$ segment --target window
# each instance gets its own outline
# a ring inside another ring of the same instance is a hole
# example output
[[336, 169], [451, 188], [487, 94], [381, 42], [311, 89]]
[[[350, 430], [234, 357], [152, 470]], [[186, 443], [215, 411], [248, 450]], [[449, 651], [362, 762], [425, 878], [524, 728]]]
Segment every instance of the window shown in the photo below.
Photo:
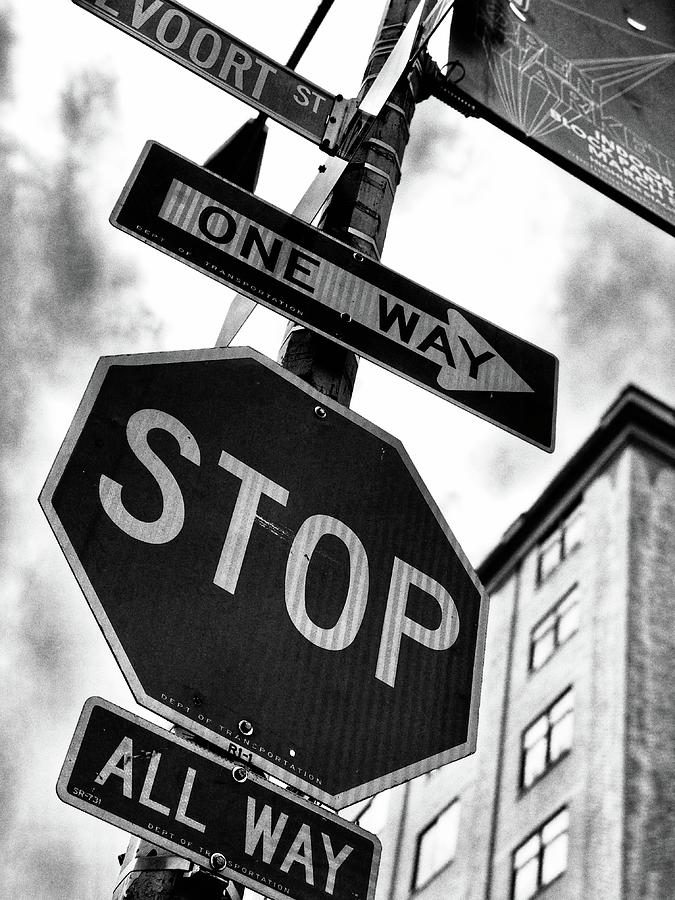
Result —
[[537, 552], [537, 583], [544, 581], [574, 549], [582, 543], [584, 535], [584, 520], [583, 509], [582, 505], [577, 505], [556, 527], [539, 546]]
[[569, 688], [541, 715], [523, 732], [521, 742], [521, 770], [520, 785], [522, 789], [527, 789], [541, 777], [564, 755], [570, 750], [572, 744], [574, 709], [574, 696], [572, 688]]
[[418, 889], [427, 883], [447, 865], [451, 862], [455, 855], [458, 833], [460, 804], [459, 800], [455, 800], [433, 821], [428, 825], [418, 838], [416, 859], [414, 871], [413, 885], [414, 889]]
[[552, 656], [554, 652], [574, 634], [578, 628], [579, 614], [579, 585], [574, 585], [553, 608], [531, 631], [529, 667], [531, 671], [537, 671]]
[[569, 814], [567, 808], [563, 808], [539, 828], [537, 832], [531, 836], [517, 848], [513, 855], [512, 900], [528, 900], [563, 873], [567, 868]]

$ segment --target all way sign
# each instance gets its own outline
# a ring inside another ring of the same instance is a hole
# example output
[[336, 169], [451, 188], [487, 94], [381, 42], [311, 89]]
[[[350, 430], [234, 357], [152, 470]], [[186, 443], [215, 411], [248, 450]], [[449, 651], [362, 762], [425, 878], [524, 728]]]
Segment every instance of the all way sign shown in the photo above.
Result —
[[289, 793], [237, 764], [186, 741], [100, 698], [90, 698], [85, 704], [57, 784], [57, 795], [66, 803], [162, 847], [212, 872], [212, 854], [222, 854], [227, 864], [217, 872], [271, 898], [306, 900], [373, 900], [381, 848], [379, 838], [345, 820]]
[[153, 142], [148, 142], [110, 218], [113, 225], [272, 309], [328, 337], [439, 396], [550, 452], [554, 446], [558, 360], [548, 353], [354, 251], [354, 249]]
[[248, 104], [317, 144], [324, 142], [327, 123], [335, 102], [334, 96], [199, 16], [179, 3], [162, 0], [73, 0], [77, 5], [93, 13]]

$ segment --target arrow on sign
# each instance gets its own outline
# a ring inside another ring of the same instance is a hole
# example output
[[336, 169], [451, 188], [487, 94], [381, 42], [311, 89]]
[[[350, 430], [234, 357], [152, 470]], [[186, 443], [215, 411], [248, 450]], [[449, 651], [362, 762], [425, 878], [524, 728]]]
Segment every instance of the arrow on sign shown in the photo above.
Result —
[[532, 393], [532, 389], [457, 309], [447, 309], [448, 325], [442, 323], [434, 316], [421, 312], [414, 306], [399, 299], [391, 300], [374, 288], [370, 293], [359, 298], [350, 313], [353, 320], [386, 334], [393, 340], [412, 349], [425, 359], [433, 358], [439, 365], [436, 380], [439, 388], [443, 390], [522, 392]]
[[148, 142], [111, 217], [112, 224], [295, 321], [314, 330], [428, 390], [549, 451], [553, 449], [558, 359], [353, 250], [350, 246], [283, 212], [156, 143]]

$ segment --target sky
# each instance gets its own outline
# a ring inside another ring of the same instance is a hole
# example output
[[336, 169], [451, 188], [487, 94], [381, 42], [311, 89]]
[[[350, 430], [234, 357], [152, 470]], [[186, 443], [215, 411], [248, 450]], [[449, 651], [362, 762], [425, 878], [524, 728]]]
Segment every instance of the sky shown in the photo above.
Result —
[[[84, 699], [97, 694], [140, 714], [36, 501], [99, 355], [214, 346], [232, 293], [226, 288], [110, 227], [107, 218], [147, 139], [153, 139], [200, 163], [255, 111], [66, 0], [0, 0], [0, 187], [4, 217], [0, 274], [3, 309], [0, 357], [0, 504], [3, 512], [0, 539], [0, 671], [5, 692], [0, 711], [0, 839], [5, 870], [0, 897], [93, 898], [111, 894], [126, 835], [59, 802], [53, 788]], [[472, 564], [478, 565], [513, 520], [530, 505], [597, 424], [601, 414], [629, 381], [672, 403], [675, 259], [672, 239], [485, 122], [469, 120], [432, 99], [416, 110], [382, 263], [560, 357], [556, 452], [549, 455], [368, 362], [361, 361], [351, 408], [401, 440]], [[354, 97], [382, 11], [381, 0], [338, 0], [298, 68], [303, 75], [331, 92]], [[189, 7], [273, 58], [284, 62], [316, 6], [315, 0], [226, 2], [191, 0]], [[291, 211], [324, 158], [312, 144], [272, 122], [257, 193], [278, 207]], [[259, 307], [235, 341], [276, 358], [285, 325], [280, 317]], [[441, 40], [433, 50], [443, 64]]]

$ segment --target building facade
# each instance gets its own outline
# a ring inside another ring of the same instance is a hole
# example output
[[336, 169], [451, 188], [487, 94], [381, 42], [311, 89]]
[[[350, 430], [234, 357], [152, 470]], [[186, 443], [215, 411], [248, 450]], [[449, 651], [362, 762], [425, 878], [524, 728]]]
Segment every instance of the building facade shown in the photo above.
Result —
[[362, 826], [378, 833], [384, 845], [377, 900], [522, 900], [541, 895], [550, 900], [657, 900], [675, 897], [675, 415], [673, 409], [630, 385], [609, 409], [594, 432], [534, 503], [511, 527], [477, 570], [491, 597], [477, 753], [383, 794], [353, 810]]

